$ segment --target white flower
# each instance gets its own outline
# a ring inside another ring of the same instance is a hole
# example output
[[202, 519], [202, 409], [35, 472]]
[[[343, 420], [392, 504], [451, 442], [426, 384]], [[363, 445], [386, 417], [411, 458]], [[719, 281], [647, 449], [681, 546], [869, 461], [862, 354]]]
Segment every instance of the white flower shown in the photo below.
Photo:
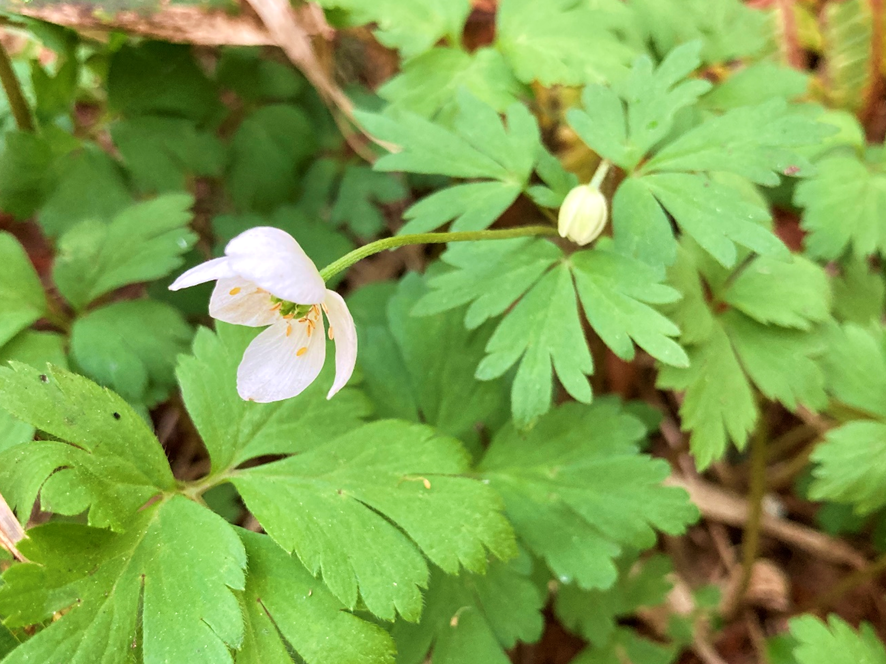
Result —
[[589, 185], [580, 185], [572, 189], [565, 198], [560, 208], [558, 218], [558, 229], [560, 237], [565, 237], [579, 245], [586, 245], [598, 237], [605, 227], [608, 217], [608, 205], [605, 197], [596, 186]]
[[335, 340], [335, 380], [326, 398], [330, 398], [344, 386], [352, 375], [356, 360], [357, 338], [353, 319], [341, 295], [327, 288], [316, 267], [293, 237], [282, 230], [270, 227], [256, 227], [241, 233], [227, 244], [224, 257], [213, 259], [195, 267], [181, 275], [169, 288], [177, 290], [213, 280], [217, 281], [209, 306], [210, 316], [225, 322], [254, 327], [270, 326], [253, 340], [245, 351], [237, 372], [237, 390], [242, 399], [264, 403], [282, 400], [297, 396], [316, 379], [324, 364], [326, 351], [324, 312], [329, 323], [328, 337]]

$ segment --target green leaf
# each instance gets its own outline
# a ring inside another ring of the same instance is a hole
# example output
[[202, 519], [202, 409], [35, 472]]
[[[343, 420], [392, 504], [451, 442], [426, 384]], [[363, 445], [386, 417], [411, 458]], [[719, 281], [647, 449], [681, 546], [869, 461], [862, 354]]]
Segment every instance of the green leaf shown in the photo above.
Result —
[[243, 642], [235, 660], [239, 664], [291, 664], [290, 648], [310, 664], [393, 664], [394, 645], [390, 636], [380, 627], [369, 623], [345, 611], [342, 604], [294, 558], [281, 549], [267, 536], [240, 530], [239, 534], [244, 544], [248, 561], [248, 574], [242, 604], [246, 624]]
[[150, 407], [166, 398], [175, 384], [174, 370], [176, 356], [187, 351], [193, 332], [178, 310], [169, 305], [151, 300], [135, 300], [115, 303], [92, 311], [75, 321], [71, 331], [71, 356], [80, 371], [100, 384], [112, 389], [130, 402]]
[[360, 340], [358, 362], [364, 373], [363, 388], [376, 405], [378, 417], [393, 417], [431, 424], [443, 433], [457, 437], [475, 449], [479, 447], [479, 426], [494, 427], [507, 413], [506, 384], [502, 381], [476, 381], [474, 374], [492, 330], [488, 323], [476, 330], [466, 331], [459, 317], [448, 314], [419, 317], [410, 314], [427, 289], [419, 275], [409, 274], [397, 284], [374, 284], [360, 289], [349, 298], [349, 306], [355, 319]]
[[603, 248], [578, 252], [570, 257], [578, 291], [587, 319], [604, 342], [621, 358], [629, 360], [635, 356], [632, 341], [661, 361], [674, 366], [687, 366], [689, 361], [684, 350], [670, 338], [679, 334], [678, 327], [648, 305], [669, 303], [679, 299], [680, 294], [672, 288], [659, 284], [660, 277], [655, 270], [640, 262]]
[[854, 324], [848, 324], [841, 327], [832, 327], [827, 334], [827, 352], [822, 359], [827, 379], [828, 389], [837, 400], [850, 407], [881, 419], [886, 419], [886, 345], [882, 328], [878, 325], [865, 328]]
[[376, 205], [391, 203], [404, 199], [408, 193], [401, 180], [388, 174], [374, 171], [368, 167], [360, 165], [349, 165], [345, 169], [331, 214], [331, 220], [336, 223], [346, 223], [353, 232], [362, 237], [372, 237], [384, 229], [386, 225], [384, 218]]
[[834, 316], [839, 320], [860, 325], [868, 325], [883, 318], [886, 301], [886, 279], [881, 269], [872, 270], [865, 259], [850, 258], [842, 263], [840, 275], [832, 280]]
[[823, 55], [825, 65], [829, 74], [825, 83], [828, 100], [833, 107], [857, 111], [864, 102], [865, 92], [873, 66], [871, 62], [872, 52], [871, 45], [873, 37], [873, 21], [870, 5], [860, 0], [850, 0], [823, 8], [821, 22], [823, 29], [823, 39], [826, 46]]
[[616, 635], [619, 619], [629, 619], [640, 607], [654, 607], [665, 603], [667, 595], [673, 587], [667, 576], [673, 572], [670, 559], [660, 553], [638, 563], [637, 555], [625, 554], [617, 561], [618, 579], [607, 589], [585, 590], [574, 584], [564, 585], [558, 589], [554, 605], [557, 617], [566, 628], [581, 635], [597, 647], [605, 647]]
[[3, 150], [0, 156], [0, 209], [20, 219], [30, 217], [41, 205], [52, 189], [50, 170], [55, 158], [53, 146], [48, 138], [25, 131], [10, 131], [5, 134]]
[[296, 454], [310, 450], [359, 426], [370, 409], [365, 397], [355, 388], [345, 387], [331, 400], [325, 399], [334, 369], [331, 362], [311, 386], [295, 398], [266, 404], [245, 401], [239, 397], [236, 388], [236, 371], [246, 348], [259, 331], [255, 329], [218, 323], [216, 334], [205, 328], [199, 329], [194, 340], [192, 356], [179, 356], [176, 372], [185, 405], [205, 444], [212, 460], [212, 474], [221, 473], [255, 457], [269, 455]]
[[655, 543], [655, 528], [676, 535], [699, 516], [683, 490], [660, 486], [670, 471], [666, 463], [638, 452], [637, 443], [645, 434], [643, 423], [623, 411], [615, 401], [603, 399], [591, 406], [566, 403], [540, 419], [534, 428], [525, 434], [508, 425], [497, 434], [477, 470], [505, 500], [506, 513], [526, 546], [538, 556], [543, 557], [555, 575], [565, 582], [574, 580], [583, 588], [609, 588], [618, 574], [613, 561], [623, 547], [644, 548]]
[[673, 265], [677, 255], [677, 244], [674, 239], [670, 220], [650, 190], [640, 178], [628, 177], [619, 185], [612, 202], [612, 225], [615, 248], [621, 253], [627, 256], [632, 256], [650, 265]]
[[558, 84], [578, 86], [586, 83], [613, 80], [622, 76], [634, 52], [614, 35], [601, 14], [582, 4], [569, 0], [556, 0], [541, 4], [532, 0], [502, 0], [498, 8], [496, 23], [496, 46], [509, 61], [518, 79], [528, 84], [537, 81], [546, 87]]
[[584, 110], [572, 109], [567, 114], [568, 122], [586, 144], [599, 154], [627, 171], [632, 171], [646, 154], [672, 130], [676, 113], [693, 103], [711, 87], [710, 83], [695, 79], [683, 80], [700, 65], [700, 41], [674, 48], [657, 68], [653, 68], [653, 61], [645, 55], [636, 59], [629, 77], [617, 90], [598, 85], [586, 86], [582, 97]]
[[882, 507], [886, 502], [886, 472], [878, 462], [873, 464], [872, 460], [881, 459], [886, 455], [886, 424], [879, 422], [856, 420], [827, 432], [824, 443], [816, 447], [811, 459], [818, 464], [813, 471], [815, 478], [810, 489], [810, 498], [814, 500], [826, 500], [854, 505], [857, 513], [868, 514]]
[[241, 123], [230, 143], [230, 162], [227, 174], [227, 187], [234, 202], [243, 211], [269, 212], [293, 199], [298, 179], [297, 172], [314, 153], [316, 145], [315, 131], [307, 114], [299, 106], [279, 104], [265, 106], [254, 112]]
[[246, 101], [291, 101], [298, 97], [305, 88], [305, 80], [294, 67], [261, 57], [262, 53], [261, 47], [238, 47], [228, 46], [221, 50], [215, 76], [217, 83], [220, 87], [230, 89]]
[[429, 427], [391, 420], [369, 424], [297, 456], [237, 472], [232, 480], [249, 508], [270, 535], [287, 551], [294, 551], [313, 575], [321, 571], [326, 585], [349, 609], [356, 606], [359, 593], [367, 608], [382, 619], [392, 620], [397, 612], [412, 621], [419, 619], [422, 604], [419, 587], [427, 585], [428, 569], [421, 552], [448, 573], [457, 573], [461, 566], [472, 571], [485, 571], [488, 552], [500, 558], [514, 555], [513, 534], [500, 511], [499, 497], [487, 485], [458, 475], [468, 470], [468, 457], [455, 439], [439, 436]]
[[403, 58], [407, 59], [427, 51], [443, 38], [456, 45], [459, 41], [472, 6], [468, 0], [413, 0], [407, 3], [396, 0], [321, 0], [320, 4], [325, 8], [336, 7], [349, 11], [352, 24], [376, 23], [375, 36], [383, 45], [400, 51]]
[[39, 278], [24, 249], [12, 234], [0, 231], [0, 262], [3, 266], [3, 278], [0, 282], [0, 347], [5, 344], [21, 331], [39, 319], [46, 313], [47, 305], [45, 294]]
[[618, 628], [612, 641], [600, 648], [590, 647], [581, 652], [570, 664], [621, 664], [625, 662], [641, 662], [645, 664], [672, 664], [680, 653], [680, 649], [672, 645], [664, 645], [651, 641], [640, 636], [634, 630], [626, 628]]
[[487, 228], [515, 200], [526, 185], [533, 169], [540, 146], [540, 133], [535, 119], [523, 104], [514, 104], [507, 108], [505, 126], [495, 109], [463, 90], [458, 95], [459, 110], [453, 131], [410, 113], [400, 113], [396, 119], [358, 112], [359, 119], [376, 137], [402, 146], [402, 151], [383, 156], [375, 165], [377, 170], [437, 174], [461, 178], [482, 178], [482, 182], [440, 190], [408, 209], [404, 216], [411, 221], [400, 230], [404, 233], [428, 231], [454, 218], [453, 229], [472, 230]]
[[886, 650], [871, 626], [865, 623], [857, 633], [848, 624], [836, 616], [831, 615], [826, 623], [811, 615], [794, 618], [790, 623], [791, 634], [799, 642], [793, 652], [799, 664], [886, 664]]
[[388, 108], [405, 110], [427, 118], [439, 117], [442, 124], [448, 124], [457, 112], [456, 98], [459, 89], [464, 88], [497, 111], [502, 112], [517, 100], [521, 88], [506, 60], [498, 50], [484, 47], [470, 53], [456, 48], [434, 48], [404, 63], [400, 74], [387, 81], [377, 93], [390, 103]]
[[145, 193], [157, 193], [186, 190], [187, 178], [191, 176], [219, 176], [224, 168], [225, 154], [223, 145], [212, 133], [200, 131], [193, 122], [185, 119], [149, 116], [118, 121], [111, 128], [111, 135], [138, 189]]
[[124, 44], [111, 58], [107, 82], [108, 103], [111, 108], [127, 116], [148, 115], [168, 115], [189, 118], [196, 121], [202, 121], [218, 111], [221, 105], [214, 85], [206, 76], [194, 60], [191, 46], [149, 41], [138, 45]]
[[801, 182], [795, 190], [794, 203], [803, 208], [802, 227], [807, 231], [806, 248], [812, 257], [829, 260], [838, 258], [849, 248], [856, 257], [862, 258], [877, 252], [886, 253], [886, 224], [880, 212], [886, 205], [886, 174], [863, 163], [855, 157], [838, 155], [827, 157], [817, 163], [817, 175]]
[[192, 246], [198, 237], [186, 227], [191, 217], [192, 196], [183, 194], [167, 194], [152, 200], [127, 207], [108, 224], [97, 221], [84, 221], [71, 229], [59, 240], [59, 254], [53, 270], [53, 277], [60, 291], [76, 308], [81, 309], [98, 297], [126, 284], [157, 279], [169, 273], [183, 262], [180, 256]]
[[542, 632], [543, 620], [540, 612], [544, 603], [543, 595], [529, 577], [532, 566], [531, 559], [524, 555], [509, 564], [493, 563], [484, 576], [464, 573], [457, 577], [446, 575], [437, 568], [433, 569], [421, 622], [412, 625], [400, 619], [392, 629], [398, 650], [397, 664], [462, 664], [466, 662], [482, 662], [486, 664], [507, 664], [511, 662], [503, 650], [513, 647], [518, 640], [531, 643], [537, 641]]
[[220, 664], [233, 662], [229, 649], [239, 647], [243, 639], [243, 618], [232, 590], [243, 590], [246, 553], [238, 537], [220, 517], [182, 497], [173, 497], [132, 516], [123, 535], [72, 524], [52, 523], [32, 529], [20, 546], [32, 563], [14, 566], [4, 574], [5, 585], [0, 588], [0, 612], [7, 616], [6, 623], [15, 626], [31, 625], [50, 619], [57, 612], [65, 612], [8, 656], [4, 664], [58, 661], [82, 664], [104, 661], [132, 662], [135, 648], [139, 648], [146, 664], [165, 662]]
[[700, 100], [700, 104], [707, 109], [722, 111], [761, 103], [774, 99], [794, 100], [806, 93], [810, 83], [810, 76], [804, 72], [785, 66], [766, 61], [762, 61], [751, 64], [731, 75]]
[[133, 200], [127, 189], [119, 165], [102, 150], [93, 145], [88, 145], [83, 148], [66, 154], [53, 167], [54, 183], [45, 203], [38, 212], [38, 220], [43, 230], [52, 237], [59, 236], [83, 221], [108, 222], [128, 206], [132, 205]]
[[0, 464], [0, 486], [10, 505], [18, 507], [20, 520], [26, 521], [38, 492], [42, 490], [51, 510], [66, 514], [76, 514], [88, 508], [90, 525], [120, 529], [127, 525], [133, 514], [158, 493], [174, 489], [175, 483], [163, 449], [146, 424], [120, 397], [83, 377], [50, 367], [42, 371], [19, 363], [11, 363], [11, 368], [0, 369], [0, 402], [9, 413], [56, 438], [17, 446], [4, 452]]
[[774, 186], [780, 182], [779, 173], [805, 178], [813, 169], [812, 165], [792, 148], [814, 145], [836, 131], [829, 125], [817, 122], [798, 113], [782, 99], [774, 99], [756, 106], [744, 106], [710, 119], [666, 145], [641, 168], [645, 172], [684, 171], [726, 171], [735, 173], [761, 185]]

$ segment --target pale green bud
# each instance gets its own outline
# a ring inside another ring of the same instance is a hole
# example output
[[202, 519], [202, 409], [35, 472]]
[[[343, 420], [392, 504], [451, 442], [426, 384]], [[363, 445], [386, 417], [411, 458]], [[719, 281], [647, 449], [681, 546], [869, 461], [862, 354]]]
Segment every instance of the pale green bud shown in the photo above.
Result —
[[560, 237], [565, 237], [579, 245], [585, 245], [591, 242], [599, 236], [605, 227], [608, 219], [608, 204], [606, 199], [599, 189], [590, 185], [580, 185], [572, 189], [565, 198], [560, 208], [558, 218], [558, 229]]

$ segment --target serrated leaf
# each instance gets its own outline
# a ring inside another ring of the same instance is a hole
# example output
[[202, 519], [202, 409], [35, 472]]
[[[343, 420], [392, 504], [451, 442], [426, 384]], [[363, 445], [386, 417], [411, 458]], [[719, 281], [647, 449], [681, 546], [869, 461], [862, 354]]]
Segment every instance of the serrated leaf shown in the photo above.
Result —
[[680, 653], [680, 649], [673, 645], [665, 645], [643, 638], [634, 630], [627, 628], [619, 628], [611, 642], [600, 648], [590, 647], [581, 652], [570, 664], [622, 664], [626, 662], [641, 662], [645, 664], [672, 664]]
[[615, 354], [628, 361], [634, 357], [633, 341], [663, 363], [678, 366], [688, 366], [688, 358], [684, 350], [670, 338], [679, 334], [679, 329], [665, 317], [648, 305], [672, 302], [680, 298], [679, 292], [659, 283], [660, 277], [654, 270], [643, 263], [604, 249], [580, 251], [570, 257], [578, 291], [586, 315], [590, 324]]
[[51, 191], [38, 213], [37, 218], [43, 230], [50, 236], [57, 237], [83, 221], [108, 222], [132, 204], [133, 200], [126, 187], [121, 168], [110, 156], [96, 146], [88, 144], [81, 149], [70, 152], [59, 159], [53, 166], [52, 173], [53, 183]]
[[886, 204], [886, 174], [876, 169], [872, 169], [855, 157], [839, 155], [828, 157], [817, 163], [818, 175], [799, 183], [793, 201], [804, 209], [801, 224], [808, 233], [805, 246], [811, 256], [823, 259], [836, 259], [848, 249], [860, 259], [876, 252], [886, 253], [886, 226], [881, 212]]
[[137, 646], [145, 664], [176, 662], [223, 664], [233, 662], [229, 649], [239, 647], [244, 636], [241, 610], [232, 591], [243, 589], [246, 556], [240, 539], [220, 517], [182, 497], [173, 497], [133, 516], [124, 535], [73, 524], [54, 523], [34, 528], [20, 545], [32, 563], [14, 566], [4, 574], [5, 585], [0, 588], [0, 608], [9, 625], [30, 625], [52, 618], [55, 611], [65, 613], [4, 659], [5, 664], [23, 664], [38, 661], [64, 661], [73, 664], [91, 664], [102, 661], [131, 662]]
[[827, 352], [823, 358], [823, 365], [826, 373], [828, 389], [837, 400], [850, 407], [882, 419], [886, 419], [886, 344], [883, 332], [879, 325], [866, 327], [846, 323], [842, 328], [834, 326], [827, 333]]
[[817, 144], [826, 136], [835, 132], [831, 126], [817, 122], [797, 113], [783, 99], [775, 99], [756, 106], [745, 106], [731, 110], [720, 116], [712, 118], [669, 143], [649, 160], [641, 169], [645, 173], [673, 171], [726, 171], [735, 173], [761, 185], [776, 186], [780, 180], [778, 173], [801, 177], [811, 174], [813, 167], [806, 159], [792, 149]]
[[868, 325], [883, 318], [886, 305], [886, 279], [881, 269], [872, 269], [864, 259], [850, 258], [841, 264], [841, 273], [832, 281], [833, 295], [833, 309], [835, 318], [843, 322], [849, 322], [861, 325]]
[[337, 7], [348, 11], [354, 24], [376, 23], [375, 37], [384, 45], [399, 50], [405, 60], [428, 50], [442, 38], [458, 42], [471, 9], [470, 0], [416, 0], [406, 3], [396, 0], [323, 0], [319, 3], [325, 7]]
[[462, 568], [485, 571], [488, 551], [500, 558], [514, 555], [513, 535], [507, 522], [501, 515], [498, 495], [479, 481], [457, 476], [468, 469], [467, 456], [456, 440], [437, 435], [430, 427], [391, 420], [369, 424], [297, 456], [237, 472], [232, 479], [247, 506], [271, 536], [287, 551], [294, 551], [312, 574], [322, 571], [324, 583], [349, 609], [357, 605], [358, 593], [369, 610], [383, 619], [393, 619], [397, 613], [414, 622], [422, 611], [419, 587], [427, 585], [428, 569], [420, 551], [450, 574]]
[[3, 152], [0, 156], [0, 209], [20, 219], [30, 217], [43, 202], [52, 189], [50, 170], [55, 158], [52, 143], [45, 137], [26, 131], [7, 131], [4, 136]]
[[5, 410], [19, 419], [54, 436], [57, 440], [38, 441], [17, 446], [4, 452], [0, 464], [0, 486], [9, 503], [17, 507], [20, 520], [26, 521], [38, 492], [42, 489], [51, 499], [53, 512], [76, 514], [88, 508], [90, 525], [122, 529], [133, 514], [152, 497], [176, 486], [162, 447], [142, 419], [118, 396], [83, 377], [50, 367], [40, 370], [18, 363], [12, 363], [10, 368], [0, 370], [0, 402]]
[[710, 92], [700, 99], [700, 103], [704, 108], [721, 111], [758, 104], [777, 98], [791, 101], [805, 94], [810, 84], [810, 75], [796, 69], [766, 61], [752, 63], [732, 74], [724, 81], [715, 86]]
[[810, 498], [814, 500], [827, 500], [854, 505], [856, 513], [869, 514], [886, 504], [886, 472], [879, 463], [872, 463], [872, 460], [883, 458], [886, 453], [886, 424], [872, 421], [856, 420], [827, 432], [824, 443], [816, 447], [811, 459], [818, 464], [813, 471], [815, 478], [810, 488]]
[[886, 664], [886, 650], [871, 626], [865, 623], [857, 633], [846, 622], [832, 614], [826, 623], [811, 615], [794, 618], [790, 623], [791, 634], [799, 642], [793, 652], [799, 664]]
[[826, 47], [823, 53], [828, 74], [824, 81], [829, 99], [834, 106], [854, 110], [859, 109], [864, 101], [864, 94], [872, 68], [870, 61], [872, 55], [873, 23], [870, 6], [861, 0], [849, 0], [845, 2], [832, 4], [823, 9], [821, 23], [823, 27], [823, 37]]
[[385, 220], [376, 204], [392, 203], [406, 197], [407, 189], [400, 180], [386, 173], [377, 172], [368, 167], [360, 165], [349, 165], [344, 172], [331, 214], [331, 221], [338, 223], [346, 223], [353, 232], [362, 237], [370, 237], [385, 229]]
[[493, 563], [484, 576], [464, 573], [457, 577], [444, 574], [439, 568], [433, 568], [421, 622], [412, 625], [400, 619], [391, 630], [398, 647], [397, 664], [461, 664], [474, 661], [486, 664], [508, 664], [509, 660], [503, 649], [512, 648], [518, 640], [531, 643], [541, 636], [543, 621], [541, 613], [544, 598], [530, 578], [531, 560], [525, 555], [509, 564]]
[[334, 368], [330, 362], [317, 381], [296, 398], [265, 404], [244, 401], [236, 392], [236, 372], [244, 351], [259, 331], [252, 328], [218, 323], [216, 334], [204, 328], [199, 329], [194, 340], [192, 355], [179, 357], [176, 373], [185, 405], [207, 448], [212, 462], [212, 474], [218, 474], [257, 456], [293, 454], [307, 451], [359, 426], [370, 409], [365, 397], [356, 389], [347, 386], [330, 401], [325, 398]]
[[612, 80], [622, 75], [634, 52], [617, 38], [602, 19], [602, 15], [586, 6], [567, 0], [556, 0], [543, 4], [530, 0], [503, 0], [498, 7], [496, 22], [496, 45], [508, 60], [518, 79], [528, 84], [537, 81], [546, 87], [558, 84], [573, 85]]
[[76, 308], [81, 309], [98, 297], [126, 284], [155, 279], [166, 275], [184, 262], [180, 257], [198, 238], [188, 227], [193, 197], [183, 194], [167, 194], [146, 202], [135, 204], [125, 209], [108, 224], [97, 221], [84, 221], [69, 230], [59, 241], [59, 254], [53, 269], [53, 277], [60, 291]]
[[175, 384], [174, 371], [176, 356], [187, 351], [193, 332], [176, 308], [150, 299], [114, 303], [92, 311], [77, 319], [71, 329], [70, 346], [71, 356], [80, 371], [100, 384], [112, 389], [130, 402], [150, 407], [166, 398]]
[[612, 202], [612, 225], [615, 248], [626, 256], [632, 256], [650, 265], [670, 265], [674, 263], [677, 253], [677, 244], [674, 239], [670, 220], [648, 187], [638, 178], [628, 177], [619, 185]]
[[360, 339], [358, 361], [364, 372], [363, 388], [376, 404], [378, 417], [395, 417], [431, 424], [442, 432], [460, 439], [475, 449], [479, 442], [479, 426], [495, 426], [507, 412], [506, 384], [502, 381], [476, 381], [474, 374], [492, 330], [491, 323], [472, 331], [465, 330], [459, 316], [450, 314], [416, 317], [410, 313], [427, 289], [418, 275], [409, 274], [397, 284], [374, 284], [360, 289], [349, 298], [348, 303], [356, 322]]
[[510, 425], [499, 431], [477, 470], [505, 498], [506, 514], [529, 549], [545, 559], [552, 571], [565, 582], [574, 579], [583, 588], [606, 588], [614, 582], [617, 573], [613, 560], [624, 547], [640, 548], [650, 546], [655, 538], [653, 527], [676, 535], [697, 518], [697, 511], [683, 491], [660, 486], [668, 473], [668, 464], [639, 453], [636, 444], [646, 434], [643, 424], [610, 400], [601, 400], [590, 406], [566, 403], [540, 419], [532, 430], [523, 434]]
[[389, 102], [389, 108], [406, 110], [427, 118], [439, 118], [442, 124], [447, 125], [457, 112], [457, 91], [462, 87], [497, 111], [502, 112], [517, 100], [521, 88], [507, 62], [499, 51], [491, 48], [480, 48], [470, 53], [461, 49], [437, 47], [403, 63], [401, 73], [388, 81], [378, 90], [378, 94]]
[[12, 234], [0, 231], [0, 262], [3, 266], [3, 277], [0, 281], [0, 347], [5, 344], [16, 335], [46, 314], [47, 306], [46, 297], [40, 280], [24, 249]]
[[632, 171], [647, 152], [670, 132], [677, 112], [695, 102], [697, 98], [712, 87], [704, 80], [683, 80], [700, 65], [700, 41], [674, 48], [657, 68], [653, 68], [652, 60], [646, 56], [638, 57], [628, 78], [617, 91], [600, 85], [587, 86], [583, 94], [583, 110], [573, 109], [566, 114], [569, 123], [583, 141], [596, 152], [627, 171]]
[[584, 590], [575, 584], [563, 585], [558, 589], [554, 605], [557, 617], [567, 629], [580, 634], [597, 647], [603, 648], [615, 637], [619, 619], [630, 618], [640, 607], [653, 607], [664, 603], [673, 585], [666, 577], [673, 571], [670, 559], [662, 555], [655, 555], [638, 563], [637, 555], [625, 554], [617, 561], [618, 577], [614, 584], [605, 589]]
[[271, 212], [281, 205], [293, 200], [298, 180], [297, 172], [316, 149], [316, 133], [308, 116], [299, 106], [276, 104], [263, 107], [249, 115], [239, 126], [230, 143], [230, 157], [226, 185], [234, 202], [243, 211]]
[[267, 536], [239, 530], [249, 563], [242, 605], [246, 623], [243, 643], [235, 658], [236, 664], [291, 664], [290, 648], [310, 664], [393, 664], [393, 640], [381, 627], [369, 623], [345, 611], [342, 604], [294, 558], [281, 549]]
[[111, 128], [112, 138], [139, 191], [147, 193], [160, 193], [185, 190], [188, 176], [219, 176], [224, 167], [225, 153], [223, 145], [212, 133], [200, 131], [193, 122], [185, 119], [150, 116], [145, 116], [116, 122]]

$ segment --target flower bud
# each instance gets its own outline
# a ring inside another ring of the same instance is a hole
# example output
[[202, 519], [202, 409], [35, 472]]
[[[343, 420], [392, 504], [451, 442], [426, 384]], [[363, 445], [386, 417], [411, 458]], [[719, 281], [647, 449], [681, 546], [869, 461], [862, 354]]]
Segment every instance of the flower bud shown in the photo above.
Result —
[[579, 245], [585, 245], [591, 242], [599, 236], [605, 227], [608, 217], [608, 202], [598, 188], [587, 185], [580, 185], [572, 189], [565, 198], [560, 208], [558, 218], [558, 229], [560, 237], [565, 237]]

